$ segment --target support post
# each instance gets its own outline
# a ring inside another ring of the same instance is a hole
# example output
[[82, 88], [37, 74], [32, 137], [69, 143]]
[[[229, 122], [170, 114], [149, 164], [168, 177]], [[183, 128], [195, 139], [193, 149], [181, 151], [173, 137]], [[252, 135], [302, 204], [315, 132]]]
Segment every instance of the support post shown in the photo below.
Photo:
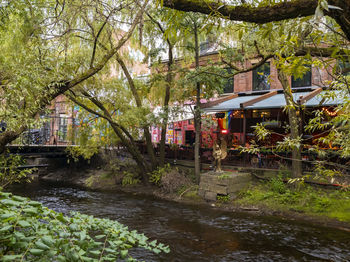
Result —
[[243, 146], [245, 146], [246, 142], [246, 110], [243, 110]]

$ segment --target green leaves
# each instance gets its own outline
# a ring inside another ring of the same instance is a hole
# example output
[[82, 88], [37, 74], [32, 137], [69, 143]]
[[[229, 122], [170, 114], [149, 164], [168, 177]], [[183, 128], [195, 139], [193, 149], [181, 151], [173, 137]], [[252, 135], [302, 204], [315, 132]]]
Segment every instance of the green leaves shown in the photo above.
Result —
[[[24, 164], [24, 160], [21, 156], [12, 154], [13, 155], [1, 154], [0, 155], [0, 166], [4, 168], [0, 168], [0, 188], [5, 187], [10, 184], [17, 182], [23, 181], [27, 176], [33, 172], [33, 170], [31, 169], [18, 169], [18, 166], [20, 166]], [[5, 201], [4, 204], [13, 205], [19, 205], [21, 201], [23, 201], [24, 198], [17, 196], [10, 199], [4, 199], [0, 201]], [[29, 180], [31, 179], [26, 179]]]
[[[14, 196], [8, 193], [4, 193], [0, 191], [0, 242], [2, 243], [0, 249], [0, 255], [1, 261], [11, 261], [22, 258], [25, 261], [107, 261], [134, 260], [129, 253], [129, 249], [136, 247], [140, 247], [151, 251], [157, 254], [161, 252], [169, 253], [169, 247], [157, 243], [156, 241], [148, 242], [147, 237], [134, 231], [129, 232], [128, 228], [117, 222], [107, 219], [100, 219], [74, 212], [68, 217], [43, 207], [40, 203], [21, 197]], [[4, 247], [6, 247], [6, 254]]]

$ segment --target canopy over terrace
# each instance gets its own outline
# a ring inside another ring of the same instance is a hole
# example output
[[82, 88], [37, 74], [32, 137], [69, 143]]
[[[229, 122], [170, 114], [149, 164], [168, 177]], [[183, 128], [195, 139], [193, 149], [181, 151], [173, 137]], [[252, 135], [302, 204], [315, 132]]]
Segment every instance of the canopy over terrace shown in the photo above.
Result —
[[[223, 102], [219, 99], [216, 101], [211, 102], [203, 105], [203, 111], [208, 112], [222, 112], [234, 110], [251, 109], [261, 109], [284, 108], [286, 104], [283, 92], [283, 90], [265, 90], [267, 91], [262, 91], [246, 93], [239, 93], [231, 96], [232, 98], [228, 100]], [[337, 94], [335, 99], [323, 99], [323, 94], [327, 91], [322, 91], [322, 88], [316, 87], [309, 87], [307, 88], [299, 88], [293, 89], [293, 96], [295, 101], [300, 100], [303, 105], [307, 107], [328, 106], [334, 106], [339, 104], [343, 102], [338, 95], [341, 91], [333, 91]]]
[[[245, 93], [239, 93], [210, 102], [201, 106], [205, 112], [217, 112], [240, 111], [242, 112], [243, 119], [242, 126], [243, 139], [242, 143], [245, 143], [246, 139], [247, 121], [247, 111], [265, 110], [282, 109], [287, 105], [284, 97], [283, 90], [268, 90], [264, 91]], [[332, 98], [323, 99], [326, 91], [319, 87], [311, 86], [313, 87], [301, 88], [297, 88], [293, 89], [293, 95], [294, 101], [296, 101], [307, 108], [311, 108], [327, 106], [328, 107], [337, 105], [343, 102], [340, 95], [340, 91], [335, 91], [336, 95]]]

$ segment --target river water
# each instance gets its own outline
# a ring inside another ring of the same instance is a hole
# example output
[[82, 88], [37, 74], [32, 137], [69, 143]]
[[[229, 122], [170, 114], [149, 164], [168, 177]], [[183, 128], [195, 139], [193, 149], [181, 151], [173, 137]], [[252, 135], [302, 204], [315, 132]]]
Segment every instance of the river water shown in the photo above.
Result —
[[160, 200], [150, 197], [132, 195], [119, 192], [94, 192], [81, 189], [38, 182], [25, 185], [15, 186], [10, 190], [16, 194], [29, 197], [42, 203], [52, 209], [66, 214], [73, 210], [103, 218], [108, 218], [116, 220], [128, 226], [131, 231], [135, 229], [170, 246], [171, 250], [170, 254], [155, 255], [143, 250], [136, 250], [131, 253], [136, 257], [146, 261], [167, 261], [172, 262], [201, 261], [350, 261], [350, 233], [330, 228], [318, 227], [296, 222], [288, 221], [272, 217], [259, 217], [243, 214], [214, 210], [210, 208], [187, 205]]

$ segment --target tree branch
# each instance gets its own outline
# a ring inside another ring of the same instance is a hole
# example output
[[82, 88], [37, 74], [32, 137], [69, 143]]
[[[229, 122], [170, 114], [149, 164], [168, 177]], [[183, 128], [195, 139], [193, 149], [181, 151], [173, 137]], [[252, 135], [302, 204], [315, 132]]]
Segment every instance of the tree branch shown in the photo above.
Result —
[[[299, 0], [285, 1], [275, 4], [256, 7], [248, 4], [236, 5], [227, 5], [215, 0], [207, 0], [203, 1], [199, 0], [164, 0], [164, 6], [178, 10], [188, 12], [197, 12], [209, 15], [216, 14], [230, 20], [237, 21], [251, 22], [261, 24], [270, 22], [314, 15], [316, 9], [318, 5], [318, 0]], [[350, 0], [328, 0], [329, 7], [330, 6], [338, 7], [325, 12], [326, 14], [335, 19], [342, 29], [348, 40], [350, 40]]]
[[107, 23], [109, 18], [110, 18], [114, 11], [114, 9], [113, 9], [106, 18], [99, 30], [96, 36], [95, 37], [94, 42], [92, 55], [90, 63], [90, 68], [94, 67], [93, 66], [94, 61], [96, 52], [96, 50], [98, 39], [101, 34], [103, 30], [103, 29]]
[[304, 0], [286, 1], [276, 4], [258, 7], [253, 7], [246, 4], [237, 6], [224, 4], [217, 1], [210, 0], [206, 1], [190, 0], [164, 0], [164, 6], [175, 9], [187, 12], [199, 12], [205, 14], [210, 14], [217, 13], [231, 20], [238, 21], [252, 22], [260, 24], [275, 21], [279, 21], [292, 18], [314, 15], [318, 2], [317, 0]]

